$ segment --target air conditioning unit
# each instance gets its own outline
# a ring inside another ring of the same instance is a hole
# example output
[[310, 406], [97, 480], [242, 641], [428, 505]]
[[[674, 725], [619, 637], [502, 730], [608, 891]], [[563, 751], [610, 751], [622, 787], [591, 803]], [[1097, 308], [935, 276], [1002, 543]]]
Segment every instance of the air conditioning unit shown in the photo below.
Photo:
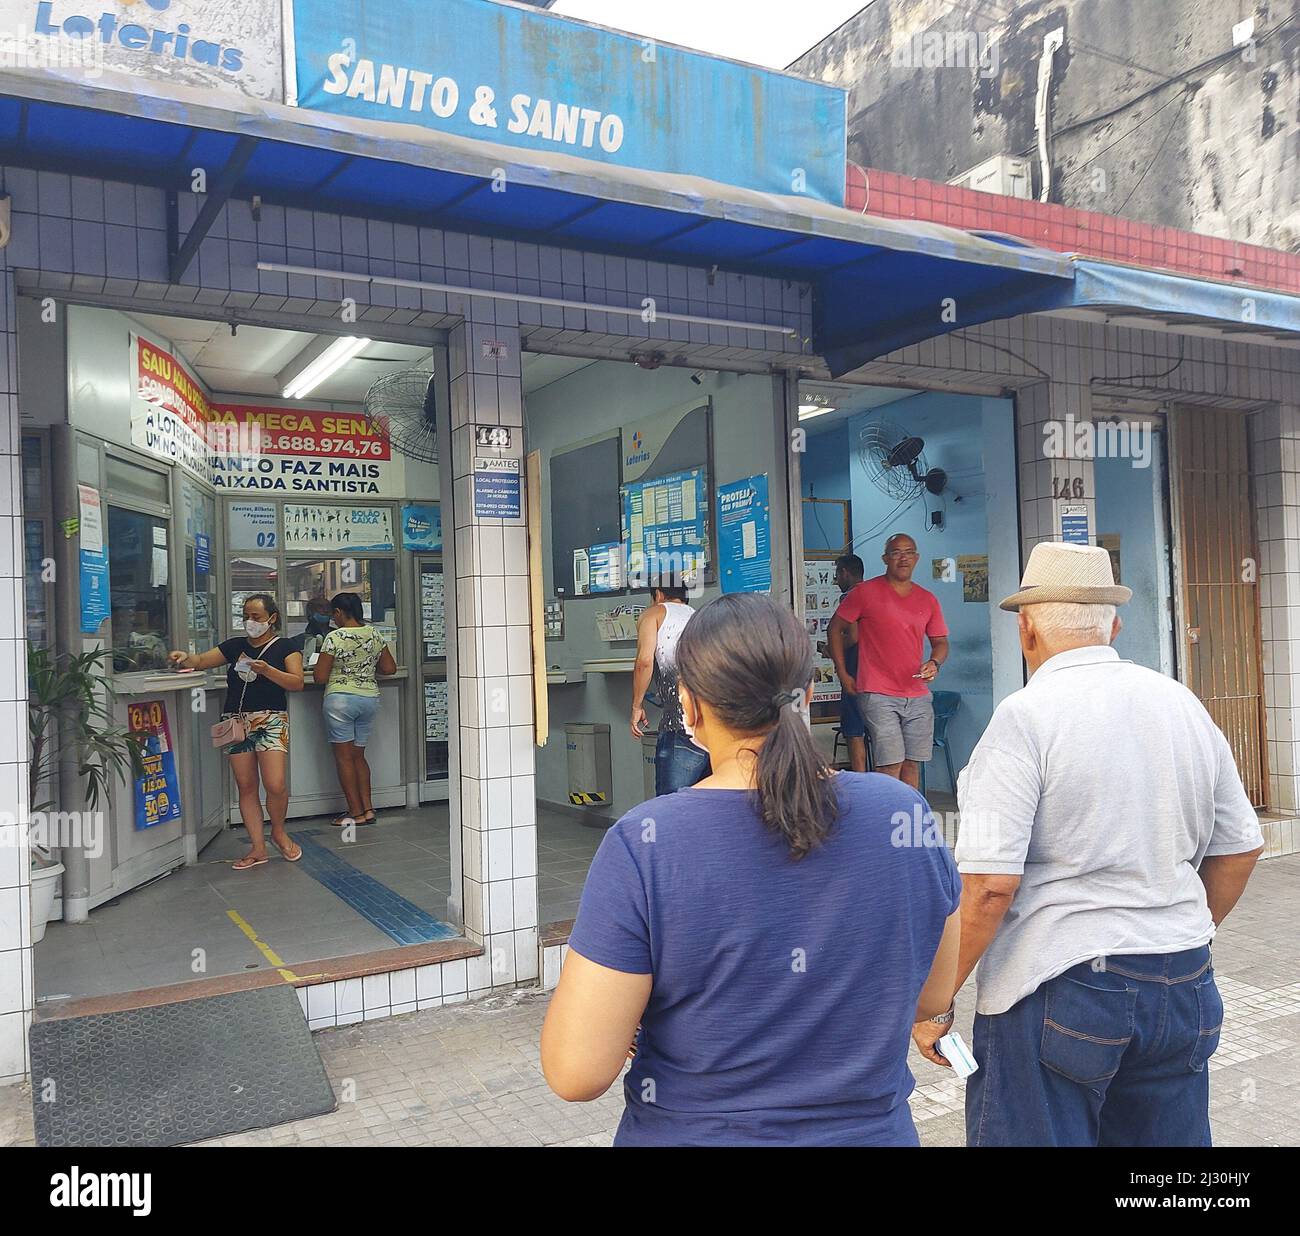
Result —
[[1032, 198], [1032, 168], [1030, 159], [1005, 155], [999, 155], [982, 162], [949, 182], [954, 185], [974, 190], [1024, 199]]

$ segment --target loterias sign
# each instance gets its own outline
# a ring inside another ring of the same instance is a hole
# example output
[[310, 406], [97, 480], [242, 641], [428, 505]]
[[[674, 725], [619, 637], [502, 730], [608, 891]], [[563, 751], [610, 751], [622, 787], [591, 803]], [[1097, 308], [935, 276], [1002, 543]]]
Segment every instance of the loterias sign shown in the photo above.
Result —
[[845, 176], [846, 95], [836, 87], [675, 47], [499, 0], [292, 0], [287, 99], [304, 108], [419, 126], [532, 151], [553, 151], [644, 170], [692, 175], [733, 185], [843, 204]]
[[4, 63], [17, 67], [67, 67], [93, 77], [106, 70], [164, 79], [189, 86], [236, 88], [254, 97], [275, 101], [283, 100], [283, 0], [0, 0], [0, 36]]

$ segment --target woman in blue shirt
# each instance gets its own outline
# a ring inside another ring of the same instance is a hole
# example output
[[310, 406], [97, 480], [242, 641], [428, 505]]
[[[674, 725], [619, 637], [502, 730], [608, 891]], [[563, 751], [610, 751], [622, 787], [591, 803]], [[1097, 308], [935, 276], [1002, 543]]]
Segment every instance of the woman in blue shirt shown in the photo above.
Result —
[[705, 606], [682, 633], [677, 656], [684, 719], [709, 756], [712, 773], [695, 786], [642, 804], [609, 829], [591, 866], [560, 981], [542, 1031], [542, 1065], [553, 1091], [572, 1102], [599, 1098], [621, 1072], [633, 1045], [617, 1145], [917, 1145], [907, 1100], [914, 1083], [906, 1062], [912, 1024], [947, 1010], [957, 963], [959, 876], [922, 797], [901, 781], [878, 774], [834, 773], [816, 751], [806, 721], [812, 675], [812, 644], [794, 615], [761, 594], [732, 594]]

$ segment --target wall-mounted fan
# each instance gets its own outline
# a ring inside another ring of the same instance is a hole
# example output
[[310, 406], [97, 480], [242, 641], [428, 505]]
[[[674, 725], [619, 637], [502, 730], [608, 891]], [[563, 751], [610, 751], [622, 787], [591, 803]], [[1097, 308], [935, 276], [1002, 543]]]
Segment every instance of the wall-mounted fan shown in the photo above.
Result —
[[417, 368], [399, 371], [379, 379], [371, 385], [364, 398], [364, 412], [373, 431], [403, 456], [428, 463], [438, 463], [434, 375], [431, 370]]
[[859, 461], [870, 480], [883, 492], [897, 502], [911, 502], [927, 493], [937, 496], [943, 493], [948, 481], [947, 475], [942, 469], [929, 467], [925, 459], [923, 439], [909, 434], [894, 423], [882, 418], [872, 418], [860, 429], [857, 451]]

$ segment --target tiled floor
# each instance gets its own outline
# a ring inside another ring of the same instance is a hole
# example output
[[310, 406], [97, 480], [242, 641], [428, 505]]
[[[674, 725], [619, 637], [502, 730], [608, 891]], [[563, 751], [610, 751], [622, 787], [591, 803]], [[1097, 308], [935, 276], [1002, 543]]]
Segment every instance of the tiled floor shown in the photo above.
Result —
[[[229, 974], [309, 961], [391, 948], [408, 942], [403, 925], [427, 938], [448, 915], [450, 856], [446, 805], [415, 812], [382, 812], [375, 827], [359, 829], [350, 844], [324, 820], [290, 822], [290, 833], [305, 833], [312, 861], [290, 866], [270, 847], [271, 862], [247, 872], [235, 872], [230, 864], [248, 848], [243, 830], [224, 832], [203, 852], [197, 867], [183, 868], [93, 911], [87, 924], [51, 923], [35, 954], [37, 1000], [111, 994]], [[605, 830], [587, 827], [567, 815], [541, 809], [538, 820], [540, 922], [574, 917], [586, 869]], [[348, 890], [352, 905], [311, 873], [316, 870], [341, 891], [338, 874], [359, 873], [366, 888]], [[388, 924], [392, 935], [375, 924]]]
[[[565, 1104], [550, 1093], [540, 1073], [537, 1041], [548, 998], [535, 989], [522, 989], [487, 999], [321, 1033], [315, 1039], [337, 1092], [351, 1096], [327, 1116], [223, 1140], [226, 1145], [609, 1145], [624, 1102], [618, 1084], [592, 1104]], [[1243, 899], [1215, 941], [1215, 964], [1227, 1011], [1221, 1049], [1211, 1061], [1211, 1111], [1217, 1145], [1300, 1145], [1295, 1115], [1300, 1104], [1300, 898], [1300, 856], [1261, 863]], [[910, 1104], [923, 1145], [964, 1145], [963, 1084], [913, 1054], [911, 1066], [919, 1084]], [[0, 1145], [32, 1143], [30, 1088], [0, 1086]], [[959, 1000], [959, 1027], [969, 1043], [971, 992]]]

